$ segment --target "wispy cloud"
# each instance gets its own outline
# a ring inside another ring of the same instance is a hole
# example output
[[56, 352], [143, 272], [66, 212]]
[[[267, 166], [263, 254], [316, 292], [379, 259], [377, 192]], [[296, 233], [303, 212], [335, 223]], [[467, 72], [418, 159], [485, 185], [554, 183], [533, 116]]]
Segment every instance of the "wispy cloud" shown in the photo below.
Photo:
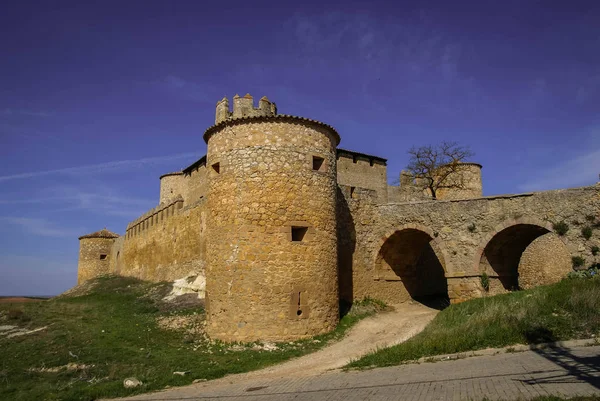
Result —
[[214, 103], [215, 95], [216, 94], [215, 87], [205, 84], [201, 84], [173, 75], [169, 75], [157, 83], [158, 87], [174, 95], [190, 100], [202, 102]]
[[114, 192], [111, 187], [101, 186], [92, 191], [88, 190], [83, 190], [73, 187], [57, 188], [57, 191], [65, 193], [65, 200], [61, 202], [62, 208], [53, 212], [83, 210], [99, 214], [132, 218], [150, 208], [156, 203], [156, 199], [144, 199], [118, 194]]
[[77, 232], [81, 232], [81, 230], [75, 231], [55, 226], [54, 224], [45, 219], [24, 217], [0, 217], [0, 220], [6, 223], [17, 227], [30, 234], [48, 237], [72, 237], [77, 235]]
[[44, 118], [51, 117], [55, 115], [53, 112], [43, 111], [39, 111], [22, 109], [4, 108], [1, 113], [4, 115], [22, 115], [27, 116]]
[[535, 191], [591, 185], [598, 181], [598, 175], [600, 172], [600, 145], [594, 149], [576, 156], [538, 174], [533, 175], [530, 180], [519, 186], [520, 191]]
[[63, 192], [66, 194], [59, 196], [52, 196], [30, 197], [23, 199], [0, 199], [0, 205], [37, 205], [43, 205], [47, 207], [57, 206], [57, 208], [52, 208], [51, 212], [71, 211], [84, 210], [104, 215], [129, 217], [138, 215], [141, 212], [151, 207], [155, 203], [155, 199], [143, 199], [129, 196], [107, 195], [102, 193], [63, 187], [55, 187], [54, 192]]
[[182, 153], [171, 155], [127, 160], [115, 161], [97, 164], [39, 171], [0, 176], [0, 182], [12, 180], [19, 180], [39, 177], [51, 175], [80, 175], [97, 174], [109, 172], [128, 170], [140, 168], [148, 165], [169, 162], [186, 159], [191, 160], [195, 157], [200, 157], [195, 153]]

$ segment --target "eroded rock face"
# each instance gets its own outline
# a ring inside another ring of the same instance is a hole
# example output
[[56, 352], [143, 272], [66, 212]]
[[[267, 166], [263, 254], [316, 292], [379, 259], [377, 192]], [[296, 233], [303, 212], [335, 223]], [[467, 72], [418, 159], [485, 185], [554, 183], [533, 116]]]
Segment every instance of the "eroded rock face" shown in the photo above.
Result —
[[566, 276], [572, 269], [571, 264], [572, 264], [570, 255], [566, 247], [560, 238], [556, 235], [552, 233], [548, 233], [533, 240], [523, 253], [520, 260], [518, 269], [519, 275], [519, 287], [523, 289], [528, 289], [536, 286], [556, 283]]
[[170, 294], [165, 297], [165, 300], [171, 300], [179, 296], [187, 294], [197, 294], [198, 298], [205, 298], [206, 279], [204, 275], [200, 273], [196, 272], [191, 272], [185, 277], [181, 279], [175, 280], [173, 284], [173, 288]]

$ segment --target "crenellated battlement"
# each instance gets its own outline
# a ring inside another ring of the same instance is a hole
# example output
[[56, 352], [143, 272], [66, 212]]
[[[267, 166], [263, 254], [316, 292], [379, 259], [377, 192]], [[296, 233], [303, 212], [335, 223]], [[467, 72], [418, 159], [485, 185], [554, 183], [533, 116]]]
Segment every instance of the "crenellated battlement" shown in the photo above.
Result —
[[266, 116], [272, 116], [277, 115], [277, 108], [275, 103], [270, 101], [266, 96], [261, 97], [258, 104], [258, 108], [255, 108], [253, 98], [250, 94], [246, 94], [243, 98], [236, 94], [233, 98], [233, 108], [231, 111], [229, 105], [229, 101], [226, 96], [216, 104], [215, 125], [225, 120], [245, 117]]
[[153, 226], [162, 222], [168, 218], [179, 213], [180, 209], [182, 209], [184, 201], [180, 194], [168, 203], [162, 203], [157, 206], [136, 219], [127, 225], [125, 237], [128, 239], [141, 233]]

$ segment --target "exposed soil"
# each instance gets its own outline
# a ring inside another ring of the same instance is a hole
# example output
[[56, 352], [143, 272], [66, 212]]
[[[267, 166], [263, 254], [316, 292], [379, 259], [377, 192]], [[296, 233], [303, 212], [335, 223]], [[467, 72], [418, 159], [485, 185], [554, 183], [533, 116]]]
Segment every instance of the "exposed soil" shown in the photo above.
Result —
[[31, 302], [35, 302], [46, 301], [46, 299], [42, 298], [38, 298], [18, 297], [0, 297], [0, 303], [16, 303]]

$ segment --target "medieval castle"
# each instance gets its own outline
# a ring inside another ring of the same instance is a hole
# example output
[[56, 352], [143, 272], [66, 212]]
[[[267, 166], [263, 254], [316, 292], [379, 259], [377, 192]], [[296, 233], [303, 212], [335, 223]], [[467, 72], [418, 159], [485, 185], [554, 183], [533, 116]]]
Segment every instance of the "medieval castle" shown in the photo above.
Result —
[[159, 205], [128, 224], [123, 236], [104, 230], [80, 237], [78, 282], [109, 273], [157, 281], [179, 279], [193, 272], [206, 276], [207, 332], [211, 337], [227, 341], [284, 340], [306, 337], [332, 330], [338, 322], [340, 305], [369, 296], [391, 303], [437, 296], [455, 302], [509, 290], [554, 282], [565, 276], [576, 265], [588, 266], [600, 262], [600, 186], [498, 196], [482, 197], [481, 165], [467, 162], [461, 171], [464, 187], [439, 193], [436, 200], [429, 198], [410, 176], [402, 173], [399, 186], [388, 186], [385, 158], [339, 149], [340, 136], [332, 126], [311, 119], [279, 114], [275, 105], [263, 96], [255, 109], [252, 96], [234, 97], [232, 111], [226, 98], [217, 103], [215, 124], [204, 131], [208, 154], [181, 171], [161, 175]]

